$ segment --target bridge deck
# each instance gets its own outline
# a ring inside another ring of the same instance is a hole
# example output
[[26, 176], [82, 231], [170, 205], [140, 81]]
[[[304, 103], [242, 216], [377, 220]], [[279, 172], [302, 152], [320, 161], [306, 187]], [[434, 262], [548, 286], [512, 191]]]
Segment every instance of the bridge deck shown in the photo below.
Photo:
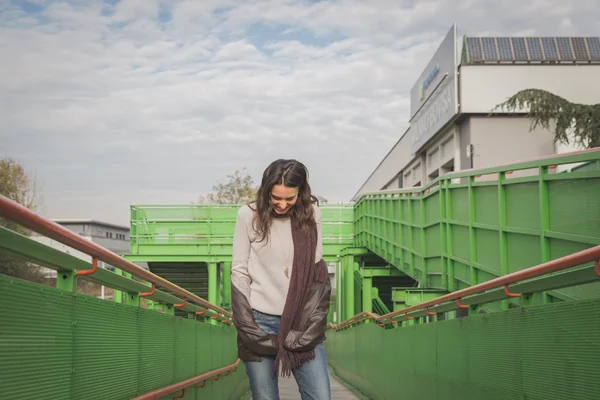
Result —
[[[301, 399], [298, 386], [293, 376], [289, 378], [283, 378], [279, 377], [279, 382], [280, 400], [299, 400]], [[355, 394], [329, 374], [331, 390], [331, 400], [358, 400], [359, 398]]]

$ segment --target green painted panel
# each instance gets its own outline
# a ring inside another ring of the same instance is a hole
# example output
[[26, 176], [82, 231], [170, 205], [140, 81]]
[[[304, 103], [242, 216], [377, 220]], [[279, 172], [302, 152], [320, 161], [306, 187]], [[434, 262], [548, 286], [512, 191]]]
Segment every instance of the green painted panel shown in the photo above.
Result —
[[74, 294], [47, 287], [41, 287], [32, 283], [0, 275], [0, 397], [7, 399], [71, 399], [73, 378], [73, 342]]
[[508, 267], [508, 272], [510, 273], [534, 266], [540, 263], [542, 259], [541, 254], [540, 240], [538, 236], [507, 233], [507, 247], [508, 251], [507, 255]]
[[426, 259], [426, 266], [428, 273], [432, 273], [436, 272], [441, 273], [441, 258], [439, 257], [433, 257], [435, 258], [430, 258]]
[[[600, 196], [600, 176], [591, 173], [537, 174], [553, 165], [583, 162], [597, 167], [600, 163], [600, 151], [592, 151], [477, 171], [472, 170], [445, 175], [422, 188], [410, 188], [369, 194], [362, 197], [355, 208], [357, 245], [365, 247], [427, 285], [434, 285], [433, 280], [447, 288], [455, 289], [474, 283], [492, 279], [504, 273], [517, 271], [600, 244], [600, 208], [597, 200]], [[474, 180], [479, 175], [502, 176], [501, 172], [524, 170], [534, 173], [532, 177], [514, 178], [508, 173], [502, 183], [506, 199], [506, 210], [500, 207], [498, 182], [488, 181], [473, 183], [471, 199], [467, 182]], [[545, 193], [544, 201], [548, 200], [548, 223], [542, 224], [540, 193]], [[446, 263], [449, 279], [440, 275], [444, 259], [453, 260]], [[398, 222], [400, 226], [391, 231], [388, 218]], [[566, 297], [585, 298], [586, 290], [579, 295]], [[451, 182], [458, 178], [464, 178], [460, 185]], [[440, 186], [441, 192], [428, 193]], [[421, 276], [425, 270], [430, 276]], [[505, 219], [500, 227], [500, 217]], [[424, 208], [421, 216], [421, 201]], [[442, 226], [435, 224], [441, 220]]]
[[417, 200], [411, 200], [412, 202], [412, 216], [414, 223], [419, 224], [420, 226], [421, 216], [421, 202]]
[[475, 229], [476, 254], [478, 259], [472, 261], [475, 261], [479, 264], [483, 265], [489, 269], [497, 272], [497, 275], [501, 275], [500, 258], [499, 236], [498, 232], [485, 229]]
[[498, 188], [494, 186], [473, 187], [475, 198], [475, 222], [497, 226], [499, 223], [499, 215], [498, 211], [499, 207], [498, 200]]
[[140, 333], [138, 321], [140, 308], [113, 303], [81, 295], [76, 295], [75, 299], [73, 364], [74, 370], [73, 398], [98, 399], [98, 400], [128, 398], [141, 394], [138, 390], [137, 381], [139, 374]]
[[[127, 399], [233, 363], [236, 359], [236, 329], [229, 327], [213, 326], [152, 311], [75, 294], [0, 275], [0, 375], [0, 397], [14, 399]], [[185, 399], [237, 399], [248, 390], [248, 382], [242, 365], [235, 374], [207, 384], [205, 389], [188, 388]]]
[[430, 225], [428, 224], [439, 222], [440, 220], [440, 196], [439, 192], [438, 192], [428, 197], [424, 200], [425, 208], [425, 224]]
[[428, 255], [436, 255], [441, 254], [441, 244], [442, 242], [440, 234], [441, 229], [439, 225], [435, 225], [425, 229], [425, 243]]
[[174, 355], [175, 347], [174, 318], [166, 314], [148, 311], [144, 313], [140, 312], [140, 331], [139, 335], [140, 345], [140, 375], [138, 381], [138, 392], [145, 393], [168, 385], [175, 381], [175, 360]]
[[[600, 302], [596, 300], [563, 303], [519, 309], [394, 329], [382, 329], [373, 324], [363, 324], [351, 329], [328, 333], [329, 338], [325, 343], [328, 358], [336, 373], [371, 399], [444, 400], [482, 399], [505, 400], [556, 400], [571, 399], [592, 400], [597, 398], [600, 387], [597, 377], [597, 367], [600, 363], [600, 329], [589, 321], [600, 320]], [[383, 348], [394, 351], [376, 351]]]
[[413, 234], [414, 235], [413, 248], [415, 252], [420, 253], [422, 252], [421, 238], [422, 230], [421, 228], [412, 228]]
[[453, 220], [462, 221], [466, 222], [469, 221], [469, 209], [468, 188], [455, 188], [450, 190], [450, 195], [452, 207], [451, 212], [452, 218]]
[[[221, 262], [231, 258], [231, 248], [237, 213], [240, 205], [187, 205], [170, 206], [150, 205], [148, 206], [132, 206], [131, 235], [131, 254], [137, 256], [170, 255], [176, 260], [175, 256], [196, 255], [203, 257], [217, 256]], [[354, 246], [354, 210], [352, 205], [321, 205], [324, 252], [327, 256], [336, 257], [344, 247]]]
[[453, 237], [454, 247], [451, 254], [455, 256], [459, 257], [465, 260], [470, 260], [470, 247], [469, 228], [464, 226], [454, 225], [450, 227]]
[[592, 237], [596, 238], [600, 244], [600, 186], [597, 179], [582, 179], [578, 180], [570, 180], [549, 182], [550, 208], [550, 230], [556, 232], [567, 233]]
[[513, 227], [535, 229], [540, 229], [540, 215], [539, 186], [537, 182], [535, 183], [529, 183], [507, 184], [506, 187], [507, 209], [507, 225]]
[[454, 275], [456, 279], [458, 279], [463, 282], [467, 283], [471, 283], [471, 270], [470, 266], [461, 262], [455, 261], [454, 262]]

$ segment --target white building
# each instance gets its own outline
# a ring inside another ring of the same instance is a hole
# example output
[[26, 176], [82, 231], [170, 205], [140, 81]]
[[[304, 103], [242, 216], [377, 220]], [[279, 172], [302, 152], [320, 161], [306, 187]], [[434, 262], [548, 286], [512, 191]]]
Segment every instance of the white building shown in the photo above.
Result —
[[520, 115], [497, 113], [490, 115], [492, 109], [523, 89], [544, 89], [575, 103], [590, 104], [600, 103], [600, 37], [463, 37], [460, 59], [455, 25], [453, 26], [411, 90], [410, 126], [351, 200], [357, 201], [363, 193], [381, 190], [425, 185], [439, 176], [449, 172], [474, 168], [478, 169], [571, 151], [576, 148], [554, 143], [554, 133], [540, 128], [530, 133], [530, 120]]
[[[129, 227], [117, 225], [90, 219], [53, 219], [52, 221], [83, 237], [91, 242], [96, 243], [105, 248], [119, 255], [128, 254], [130, 247], [129, 243], [130, 237], [130, 231]], [[44, 236], [34, 235], [32, 239], [58, 250], [62, 251], [80, 259], [85, 260], [91, 263], [91, 257], [88, 255], [54, 240]], [[101, 262], [98, 266], [112, 271], [114, 268]], [[49, 269], [48, 277], [54, 279], [56, 272]]]

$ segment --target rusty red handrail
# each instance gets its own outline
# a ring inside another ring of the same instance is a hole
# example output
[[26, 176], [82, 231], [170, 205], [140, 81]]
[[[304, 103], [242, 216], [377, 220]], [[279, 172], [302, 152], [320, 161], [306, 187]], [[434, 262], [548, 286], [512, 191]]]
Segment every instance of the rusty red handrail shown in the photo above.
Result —
[[[378, 322], [382, 322], [400, 316], [404, 316], [408, 319], [413, 319], [406, 314], [423, 309], [429, 312], [429, 307], [452, 301], [462, 308], [467, 308], [470, 306], [461, 304], [460, 300], [467, 296], [484, 292], [488, 290], [503, 287], [508, 297], [518, 296], [515, 294], [508, 292], [508, 285], [513, 283], [570, 268], [584, 264], [594, 262], [596, 272], [600, 278], [600, 246], [596, 246], [591, 248], [569, 255], [532, 267], [496, 278], [492, 280], [444, 295], [432, 300], [428, 301], [380, 316], [373, 318]], [[342, 329], [357, 322], [358, 318], [366, 313], [362, 312], [344, 321], [337, 325], [332, 325], [332, 328], [337, 330]]]
[[31, 230], [55, 240], [89, 255], [94, 259], [96, 259], [123, 270], [160, 287], [168, 289], [173, 293], [187, 299], [192, 302], [221, 314], [231, 317], [231, 313], [180, 287], [169, 281], [142, 268], [101, 246], [82, 237], [58, 224], [47, 219], [0, 194], [0, 215]]
[[98, 261], [96, 258], [92, 258], [92, 268], [88, 270], [77, 270], [76, 272], [76, 276], [92, 275], [97, 272], [98, 266]]
[[201, 388], [205, 386], [207, 380], [225, 373], [229, 371], [235, 372], [240, 362], [239, 358], [235, 363], [225, 367], [220, 368], [186, 380], [142, 395], [130, 400], [155, 400], [177, 392], [183, 390], [188, 387], [203, 381], [205, 382], [200, 386], [195, 387], [197, 388]]

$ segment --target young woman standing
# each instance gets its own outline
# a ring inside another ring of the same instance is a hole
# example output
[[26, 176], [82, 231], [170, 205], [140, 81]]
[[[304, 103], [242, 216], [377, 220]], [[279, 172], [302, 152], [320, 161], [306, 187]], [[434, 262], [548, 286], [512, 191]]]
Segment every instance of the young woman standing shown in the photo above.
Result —
[[231, 276], [233, 321], [238, 331], [238, 354], [245, 366], [254, 400], [279, 400], [278, 371], [283, 377], [293, 374], [298, 384], [302, 399], [330, 400], [330, 386], [323, 344], [329, 308], [331, 288], [326, 264], [322, 258], [321, 215], [316, 198], [311, 194], [306, 166], [295, 160], [276, 160], [265, 170], [255, 203], [241, 207], [238, 212], [234, 238]]

